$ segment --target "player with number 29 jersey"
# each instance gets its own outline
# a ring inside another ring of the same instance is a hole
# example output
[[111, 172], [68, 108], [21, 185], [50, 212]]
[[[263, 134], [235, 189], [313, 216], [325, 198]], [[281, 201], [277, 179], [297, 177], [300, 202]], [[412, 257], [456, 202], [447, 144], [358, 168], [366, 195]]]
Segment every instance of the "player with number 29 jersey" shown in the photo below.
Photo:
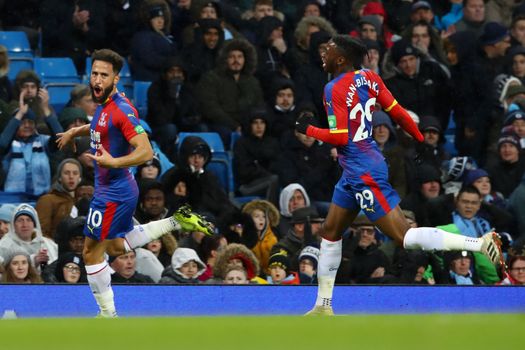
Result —
[[387, 113], [398, 105], [396, 101], [379, 76], [372, 71], [365, 69], [341, 74], [326, 85], [324, 91], [324, 103], [328, 118], [329, 129], [308, 128], [308, 135], [336, 145], [340, 164], [343, 169], [343, 175], [336, 186], [333, 197], [333, 203], [350, 210], [363, 210], [370, 220], [374, 221], [385, 215], [400, 202], [400, 198], [388, 182], [388, 170], [383, 156], [372, 137], [372, 121], [375, 104], [379, 103]]

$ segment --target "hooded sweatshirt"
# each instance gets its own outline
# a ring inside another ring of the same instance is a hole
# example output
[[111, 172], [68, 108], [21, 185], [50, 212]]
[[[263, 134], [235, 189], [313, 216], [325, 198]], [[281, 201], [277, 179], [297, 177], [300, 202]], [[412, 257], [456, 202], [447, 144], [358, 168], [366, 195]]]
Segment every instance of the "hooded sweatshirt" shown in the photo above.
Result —
[[[177, 248], [174, 253], [172, 257], [172, 262], [170, 266], [165, 269], [162, 273], [162, 277], [158, 283], [165, 284], [195, 284], [199, 283], [198, 277], [205, 272], [206, 266], [198, 256], [194, 249], [187, 248]], [[198, 272], [191, 278], [187, 278], [181, 273], [179, 269], [186, 263], [192, 261], [192, 260], [197, 263], [198, 267]]]
[[[15, 249], [20, 249], [30, 254], [31, 262], [34, 266], [34, 258], [41, 249], [46, 249], [49, 257], [48, 264], [50, 264], [58, 258], [58, 245], [50, 239], [43, 236], [39, 219], [36, 210], [28, 204], [23, 203], [18, 205], [14, 212], [10, 223], [8, 232], [0, 241], [0, 262], [3, 263], [9, 252]], [[30, 241], [23, 241], [15, 232], [14, 223], [16, 214], [23, 211], [32, 218], [35, 223], [35, 227], [33, 237]]]

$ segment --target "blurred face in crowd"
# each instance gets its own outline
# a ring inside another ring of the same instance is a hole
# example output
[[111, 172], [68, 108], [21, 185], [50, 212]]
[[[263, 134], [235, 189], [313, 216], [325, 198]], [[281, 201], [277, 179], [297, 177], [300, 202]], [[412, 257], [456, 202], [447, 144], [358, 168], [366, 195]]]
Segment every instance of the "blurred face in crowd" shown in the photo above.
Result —
[[90, 79], [90, 86], [93, 100], [99, 104], [103, 104], [113, 91], [116, 91], [116, 85], [118, 82], [119, 78], [113, 70], [113, 66], [111, 63], [99, 60], [94, 60], [92, 64], [92, 69]]
[[525, 138], [525, 120], [521, 119], [516, 119], [512, 124], [514, 130], [517, 135], [521, 138]]
[[83, 186], [78, 186], [75, 191], [75, 198], [78, 200], [83, 198], [91, 200], [94, 194], [94, 187], [91, 185], [81, 185]]
[[309, 4], [305, 7], [303, 15], [304, 17], [311, 16], [319, 17], [321, 15], [319, 7], [314, 4]]
[[259, 4], [255, 6], [254, 14], [254, 18], [258, 21], [267, 16], [272, 16], [274, 15], [274, 11], [272, 6], [265, 4]]
[[417, 222], [412, 219], [413, 218], [406, 217], [405, 218], [407, 222], [411, 228], [416, 228], [418, 227]]
[[416, 74], [417, 70], [418, 63], [418, 59], [416, 56], [412, 55], [408, 55], [401, 58], [398, 64], [398, 66], [402, 73], [410, 77], [414, 76]]
[[439, 140], [439, 133], [437, 130], [433, 129], [427, 129], [422, 132], [422, 133], [424, 137], [424, 142], [429, 145], [436, 147], [437, 147]]
[[195, 261], [191, 260], [183, 264], [179, 269], [180, 272], [185, 278], [190, 279], [195, 278], [195, 277], [198, 272], [198, 265]]
[[181, 181], [179, 181], [175, 187], [174, 190], [174, 194], [178, 196], [182, 196], [183, 197], [187, 195], [187, 186], [185, 182]]
[[476, 188], [477, 188], [483, 197], [491, 193], [491, 183], [489, 177], [485, 176], [482, 177], [478, 178], [472, 185]]
[[159, 239], [155, 239], [147, 244], [146, 248], [152, 252], [155, 256], [158, 256], [162, 248], [162, 241]]
[[203, 155], [199, 154], [193, 154], [189, 156], [188, 161], [189, 165], [193, 167], [195, 170], [196, 171], [200, 171], [204, 166], [206, 158]]
[[308, 48], [310, 45], [310, 39], [312, 34], [320, 31], [320, 28], [318, 26], [314, 25], [310, 25], [307, 30], [307, 34], [305, 39], [306, 47]]
[[20, 139], [26, 139], [34, 134], [36, 129], [35, 126], [35, 121], [32, 120], [27, 118], [23, 118], [25, 119], [22, 119], [21, 123], [17, 130], [16, 137]]
[[66, 191], [70, 192], [74, 191], [80, 182], [81, 178], [80, 177], [80, 169], [77, 164], [73, 163], [67, 163], [63, 165], [60, 176], [60, 182]]
[[373, 136], [374, 140], [378, 143], [380, 147], [384, 146], [384, 145], [388, 140], [390, 136], [390, 131], [387, 126], [382, 124], [382, 125], [375, 126], [373, 129]]
[[32, 236], [35, 229], [35, 224], [32, 219], [32, 218], [27, 215], [22, 214], [17, 217], [14, 222], [14, 228], [15, 232], [20, 239], [24, 241], [31, 241]]
[[435, 198], [439, 196], [440, 188], [441, 187], [439, 182], [437, 181], [430, 181], [423, 183], [421, 186], [421, 193], [426, 199], [430, 199]]
[[[93, 97], [89, 94], [84, 96], [78, 100], [72, 105], [75, 107], [80, 108], [85, 111], [88, 116], [93, 116], [97, 107], [96, 103], [93, 101]], [[82, 123], [84, 124], [83, 120]]]
[[364, 55], [363, 66], [366, 68], [372, 69], [378, 67], [379, 65], [379, 61], [380, 55], [378, 50], [374, 49], [368, 49], [368, 55]]
[[503, 57], [505, 56], [508, 49], [511, 45], [510, 36], [506, 36], [504, 39], [499, 41], [492, 45], [490, 45], [494, 48], [493, 52], [492, 57]]
[[451, 262], [451, 270], [457, 274], [463, 276], [467, 276], [470, 272], [471, 260], [467, 257], [463, 257], [456, 259]]
[[13, 258], [9, 264], [8, 268], [10, 269], [12, 274], [16, 280], [17, 282], [21, 282], [25, 280], [27, 278], [29, 271], [29, 262], [26, 256], [24, 255], [18, 255]]
[[457, 65], [459, 62], [459, 61], [456, 48], [453, 44], [449, 42], [446, 46], [446, 51], [447, 59], [449, 62], [451, 66]]
[[266, 128], [266, 121], [260, 118], [255, 118], [251, 123], [251, 134], [257, 138], [263, 138]]
[[219, 40], [219, 31], [215, 28], [210, 28], [204, 33], [203, 38], [203, 40], [206, 47], [211, 50], [215, 49], [217, 47]]
[[215, 7], [211, 6], [206, 6], [202, 8], [200, 12], [200, 18], [205, 19], [217, 19], [218, 17]]
[[143, 207], [144, 211], [150, 215], [156, 217], [162, 214], [164, 210], [165, 204], [165, 199], [164, 194], [161, 190], [157, 189], [151, 189], [144, 195]]
[[151, 19], [150, 20], [150, 24], [153, 30], [159, 32], [163, 30], [165, 25], [165, 20], [163, 16], [158, 16]]
[[135, 274], [136, 266], [136, 257], [135, 252], [131, 251], [131, 252], [121, 255], [116, 258], [111, 265], [112, 268], [124, 278], [131, 278]]
[[485, 6], [483, 0], [466, 0], [464, 4], [463, 9], [464, 18], [469, 21], [474, 22], [482, 22], [485, 18]]
[[272, 31], [270, 35], [269, 40], [271, 42], [273, 42], [275, 40], [284, 38], [283, 37], [283, 27], [281, 26]]
[[525, 45], [525, 19], [521, 19], [517, 21], [516, 21], [514, 25], [511, 28], [511, 34], [521, 45]]
[[299, 263], [299, 272], [309, 276], [312, 277], [315, 272], [314, 268], [314, 264], [311, 260], [307, 258], [303, 258]]
[[499, 147], [499, 154], [501, 159], [505, 162], [510, 163], [514, 163], [518, 161], [519, 159], [519, 151], [517, 147], [513, 144], [506, 142]]
[[78, 254], [82, 254], [84, 246], [85, 238], [85, 236], [81, 235], [77, 236], [75, 236], [69, 239], [68, 243], [69, 245], [70, 250]]
[[68, 262], [63, 268], [63, 272], [64, 280], [68, 283], [76, 283], [79, 281], [81, 273], [80, 268], [78, 265], [72, 262]]
[[172, 80], [177, 79], [181, 81], [184, 81], [184, 74], [183, 69], [179, 66], [172, 66], [174, 67], [170, 67], [164, 74], [165, 79], [168, 80]]
[[227, 284], [248, 284], [249, 282], [246, 275], [246, 271], [245, 271], [241, 269], [234, 269], [229, 271], [226, 275], [224, 279], [224, 283]]
[[362, 39], [367, 39], [371, 40], [376, 41], [378, 37], [378, 34], [374, 25], [367, 23], [362, 23], [360, 29], [360, 35]]
[[32, 100], [36, 98], [38, 93], [38, 87], [36, 83], [34, 82], [26, 82], [21, 85], [20, 89], [20, 93], [24, 93], [24, 101], [27, 102]]
[[159, 173], [159, 168], [154, 165], [148, 165], [141, 168], [141, 178], [146, 179], [155, 179], [158, 177]]
[[2, 220], [0, 220], [0, 240], [9, 230], [9, 222]]
[[525, 77], [525, 55], [519, 54], [515, 55], [512, 60], [512, 69], [513, 75], [519, 78], [521, 78]]
[[413, 23], [416, 23], [420, 21], [424, 21], [428, 23], [431, 23], [433, 19], [434, 15], [432, 10], [430, 9], [425, 8], [421, 8], [414, 11], [411, 13], [410, 18]]
[[290, 88], [287, 88], [280, 90], [277, 92], [276, 99], [276, 105], [282, 109], [285, 110], [289, 110], [294, 104], [294, 93], [292, 89]]
[[243, 52], [239, 50], [233, 50], [229, 52], [227, 59], [227, 64], [228, 68], [231, 72], [235, 74], [239, 74], [242, 70], [244, 66], [245, 62], [245, 58]]
[[371, 245], [376, 243], [374, 226], [359, 226], [356, 231], [358, 234], [360, 238], [359, 238], [358, 246], [364, 249], [370, 246]]
[[301, 208], [306, 207], [306, 202], [305, 198], [303, 194], [300, 190], [295, 190], [292, 196], [289, 201], [288, 208], [288, 209], [290, 213], [297, 209]]
[[312, 146], [314, 144], [315, 140], [315, 138], [308, 136], [304, 134], [298, 133], [300, 132], [295, 131], [295, 135], [300, 142], [305, 146], [308, 148]]
[[258, 232], [262, 232], [266, 225], [266, 217], [263, 211], [259, 210], [260, 209], [255, 209], [251, 214], [252, 219]]
[[428, 27], [424, 25], [415, 25], [412, 31], [411, 41], [413, 46], [428, 49], [430, 46], [431, 39], [430, 38], [430, 34], [428, 31]]
[[458, 197], [456, 201], [456, 209], [459, 215], [466, 219], [470, 219], [474, 218], [480, 209], [481, 205], [481, 199], [479, 195], [475, 193], [463, 192]]
[[511, 277], [517, 281], [522, 284], [525, 284], [525, 259], [517, 259], [510, 267], [510, 273]]
[[277, 265], [273, 265], [271, 266], [270, 267], [270, 274], [273, 282], [277, 284], [278, 283], [279, 283], [286, 278], [286, 271], [281, 267]]

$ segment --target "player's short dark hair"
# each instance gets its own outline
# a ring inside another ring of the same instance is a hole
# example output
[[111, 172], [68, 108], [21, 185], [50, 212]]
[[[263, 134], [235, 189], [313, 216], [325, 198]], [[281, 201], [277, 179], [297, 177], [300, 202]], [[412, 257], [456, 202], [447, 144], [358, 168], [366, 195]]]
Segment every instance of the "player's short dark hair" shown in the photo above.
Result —
[[367, 47], [361, 42], [353, 38], [348, 35], [336, 35], [332, 37], [332, 40], [336, 45], [341, 54], [356, 68], [360, 67], [363, 61], [364, 56], [368, 53]]
[[112, 50], [108, 49], [101, 49], [99, 50], [95, 50], [91, 57], [92, 59], [92, 65], [97, 60], [107, 62], [112, 64], [114, 73], [118, 75], [124, 64], [124, 59], [119, 54]]
[[475, 187], [471, 185], [464, 185], [460, 190], [457, 197], [458, 198], [462, 195], [460, 194], [467, 193], [476, 194], [481, 198], [482, 196], [478, 189]]

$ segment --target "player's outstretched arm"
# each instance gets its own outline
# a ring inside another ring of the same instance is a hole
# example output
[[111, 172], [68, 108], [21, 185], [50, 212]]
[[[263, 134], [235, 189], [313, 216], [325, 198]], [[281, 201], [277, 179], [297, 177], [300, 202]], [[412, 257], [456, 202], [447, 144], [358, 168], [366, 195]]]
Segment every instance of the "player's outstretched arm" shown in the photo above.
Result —
[[57, 138], [56, 141], [58, 149], [63, 149], [67, 144], [71, 143], [75, 151], [74, 138], [78, 136], [90, 136], [90, 126], [91, 125], [87, 124], [82, 126], [72, 128], [64, 132], [56, 134]]
[[88, 157], [97, 162], [98, 165], [105, 168], [123, 168], [140, 165], [153, 158], [153, 151], [146, 133], [136, 134], [129, 142], [133, 146], [134, 150], [130, 153], [128, 155], [116, 158], [112, 157], [110, 153], [106, 150], [100, 144], [95, 155], [87, 154]]
[[410, 116], [407, 111], [394, 100], [394, 105], [386, 109], [385, 110], [400, 127], [408, 133], [415, 139], [420, 142], [423, 142], [424, 138], [417, 125]]

